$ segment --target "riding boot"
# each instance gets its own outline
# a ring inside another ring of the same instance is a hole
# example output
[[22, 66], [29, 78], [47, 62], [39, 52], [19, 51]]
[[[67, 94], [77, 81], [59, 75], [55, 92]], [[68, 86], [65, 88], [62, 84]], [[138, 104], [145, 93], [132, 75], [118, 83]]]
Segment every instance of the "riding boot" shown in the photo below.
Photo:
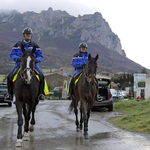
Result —
[[72, 78], [69, 85], [69, 90], [67, 95], [67, 99], [71, 99], [72, 94], [73, 90], [74, 82], [74, 77], [72, 77]]
[[9, 101], [9, 102], [13, 100], [13, 84], [11, 78], [13, 77], [10, 77], [10, 73], [7, 77], [7, 86], [8, 92], [5, 96], [5, 98], [4, 96], [5, 101]]

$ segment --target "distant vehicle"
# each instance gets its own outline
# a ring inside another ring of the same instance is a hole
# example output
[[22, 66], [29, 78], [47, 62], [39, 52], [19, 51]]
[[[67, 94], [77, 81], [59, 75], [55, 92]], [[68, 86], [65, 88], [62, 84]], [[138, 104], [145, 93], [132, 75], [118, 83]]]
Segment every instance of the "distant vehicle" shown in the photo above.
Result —
[[109, 111], [112, 111], [113, 109], [113, 100], [112, 95], [110, 91], [110, 88], [108, 87], [111, 81], [110, 79], [106, 78], [98, 78], [98, 85], [99, 93], [101, 96], [101, 100], [97, 101], [95, 101], [93, 106], [96, 107], [104, 107], [108, 108]]
[[112, 94], [113, 99], [125, 100], [124, 99], [124, 97], [121, 91], [120, 90], [110, 89], [110, 90]]
[[51, 91], [58, 91], [62, 90], [62, 86], [58, 87], [56, 87]]
[[126, 97], [127, 99], [127, 92], [122, 90], [121, 89], [121, 93], [125, 99]]
[[8, 91], [7, 90], [7, 84], [5, 82], [1, 82], [0, 85], [0, 103], [8, 103], [8, 106], [12, 107], [10, 106], [12, 106], [12, 102], [5, 101], [5, 99], [4, 98]]

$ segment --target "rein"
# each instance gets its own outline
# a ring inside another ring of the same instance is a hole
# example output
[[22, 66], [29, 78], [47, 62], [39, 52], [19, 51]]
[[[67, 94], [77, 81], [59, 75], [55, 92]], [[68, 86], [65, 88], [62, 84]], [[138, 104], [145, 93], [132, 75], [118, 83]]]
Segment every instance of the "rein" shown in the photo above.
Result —
[[88, 85], [91, 85], [90, 80], [91, 75], [92, 76], [96, 77], [96, 75], [95, 74], [91, 74], [89, 75], [85, 75], [85, 79], [86, 78], [88, 83], [90, 84]]
[[[96, 77], [96, 74], [90, 74], [88, 75], [87, 71], [86, 73], [86, 69], [85, 67], [84, 74], [85, 72], [85, 77], [87, 81], [89, 84], [90, 85], [91, 85], [90, 78], [91, 77], [93, 76]], [[87, 63], [87, 65], [88, 65], [88, 64]]]

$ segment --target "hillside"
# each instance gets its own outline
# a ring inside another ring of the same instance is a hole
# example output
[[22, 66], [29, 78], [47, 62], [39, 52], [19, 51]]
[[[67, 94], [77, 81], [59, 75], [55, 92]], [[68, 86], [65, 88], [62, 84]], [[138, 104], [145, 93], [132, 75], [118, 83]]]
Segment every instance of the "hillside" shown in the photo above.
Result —
[[[79, 41], [74, 42], [71, 42], [68, 40], [60, 38], [55, 38], [54, 40], [50, 39], [49, 42], [38, 42], [43, 52], [44, 58], [44, 59], [39, 65], [42, 69], [48, 68], [46, 69], [54, 68], [67, 67], [72, 68], [71, 64], [72, 58], [72, 57], [75, 53], [79, 51], [78, 46]], [[123, 56], [116, 52], [105, 48], [105, 47], [101, 45], [92, 44], [88, 44], [89, 46], [87, 51], [93, 55], [91, 56], [96, 56], [96, 54], [99, 54], [98, 65], [98, 72], [105, 71], [111, 72], [113, 73], [121, 71], [126, 72], [134, 73], [137, 72], [141, 72], [142, 68], [140, 65]], [[1, 53], [0, 54], [0, 61], [1, 73], [8, 73], [10, 70], [13, 64], [14, 64], [9, 57], [9, 55], [11, 51], [11, 47], [9, 44], [9, 46], [2, 42], [0, 42]]]
[[34, 33], [33, 35], [33, 39], [41, 48], [44, 56], [44, 60], [39, 65], [42, 69], [58, 68], [63, 66], [65, 67], [72, 68], [71, 63], [73, 55], [79, 51], [78, 46], [81, 41], [87, 42], [88, 46], [88, 52], [92, 54], [92, 57], [99, 53], [98, 66], [98, 72], [107, 71], [113, 73], [121, 71], [133, 73], [137, 72], [141, 72], [143, 67], [127, 58], [124, 50], [122, 50], [120, 40], [117, 35], [113, 33], [109, 25], [105, 20], [100, 13], [96, 13], [82, 16], [75, 17], [68, 14], [67, 12], [59, 10], [54, 12], [51, 7], [47, 11], [43, 11], [39, 14], [34, 12], [26, 12], [22, 14], [16, 11], [12, 11], [8, 14], [0, 13], [0, 22], [6, 20], [6, 23], [0, 24], [0, 48], [1, 52], [0, 57], [0, 65], [1, 69], [0, 73], [4, 73], [7, 74], [13, 66], [13, 62], [10, 60], [9, 56], [11, 49], [15, 43], [23, 38], [21, 33], [23, 28], [27, 26], [31, 27]]

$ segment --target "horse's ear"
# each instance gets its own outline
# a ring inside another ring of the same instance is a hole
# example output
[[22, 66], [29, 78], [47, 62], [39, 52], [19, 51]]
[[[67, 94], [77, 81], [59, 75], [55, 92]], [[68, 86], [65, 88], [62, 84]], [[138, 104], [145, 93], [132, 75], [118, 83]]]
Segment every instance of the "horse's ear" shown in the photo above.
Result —
[[32, 50], [33, 54], [36, 50], [36, 46], [34, 46]]
[[24, 45], [22, 43], [20, 46], [22, 52], [24, 53], [25, 52]]
[[92, 59], [91, 58], [91, 54], [88, 55], [88, 60]]
[[95, 58], [96, 62], [98, 59], [99, 55], [97, 54]]

